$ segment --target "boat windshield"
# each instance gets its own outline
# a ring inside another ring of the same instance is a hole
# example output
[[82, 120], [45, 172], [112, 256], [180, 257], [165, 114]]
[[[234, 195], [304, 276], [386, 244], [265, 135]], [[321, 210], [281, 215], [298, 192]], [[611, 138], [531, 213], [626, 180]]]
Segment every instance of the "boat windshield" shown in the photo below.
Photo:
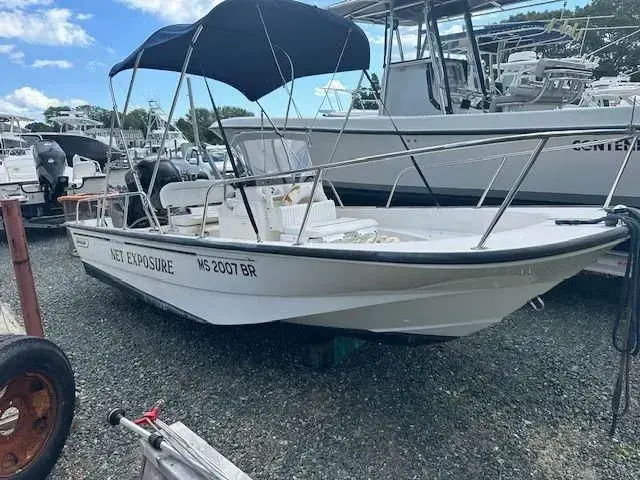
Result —
[[[240, 158], [240, 162], [248, 175], [255, 176], [270, 174], [311, 167], [312, 165], [305, 134], [284, 133], [282, 137], [270, 132], [248, 132], [236, 135], [232, 141], [233, 148]], [[296, 176], [286, 175], [293, 182], [297, 181], [302, 177], [308, 177], [310, 173], [306, 172]]]

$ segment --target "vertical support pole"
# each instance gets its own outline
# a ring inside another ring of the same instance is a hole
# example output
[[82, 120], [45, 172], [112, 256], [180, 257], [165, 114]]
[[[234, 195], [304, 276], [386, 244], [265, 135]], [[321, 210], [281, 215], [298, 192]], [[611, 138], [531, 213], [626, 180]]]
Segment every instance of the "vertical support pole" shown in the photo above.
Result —
[[468, 4], [466, 4], [464, 15], [464, 19], [466, 27], [466, 32], [467, 40], [472, 48], [471, 49], [473, 60], [474, 69], [476, 74], [483, 97], [486, 103], [487, 96], [487, 92], [484, 74], [482, 69], [482, 65], [480, 53], [476, 39], [474, 35], [472, 19]]
[[537, 145], [516, 180], [507, 194], [503, 202], [496, 213], [475, 249], [483, 249], [487, 239], [506, 210], [510, 205], [523, 182], [531, 170], [540, 154], [548, 141], [549, 137], [544, 137], [539, 140]]
[[422, 27], [422, 22], [421, 20], [418, 26], [418, 32], [416, 50], [416, 60], [420, 58], [421, 57], [422, 43], [422, 32], [423, 34]]
[[395, 28], [396, 40], [397, 40], [400, 57], [400, 61], [404, 61], [404, 54], [399, 31], [399, 28]]
[[394, 0], [391, 0], [389, 8], [390, 12], [388, 26], [385, 32], [386, 36], [385, 40], [387, 40], [385, 44], [385, 62], [383, 76], [383, 83], [381, 89], [381, 103], [380, 114], [383, 114], [386, 106], [386, 101], [388, 85], [388, 80], [391, 68], [391, 63], [393, 43], [393, 38], [395, 18], [394, 12], [395, 4]]
[[444, 80], [443, 77], [443, 66], [441, 69], [441, 58], [439, 61], [439, 52], [436, 52], [433, 35], [433, 27], [431, 19], [431, 7], [430, 0], [425, 0], [424, 8], [425, 28], [425, 34], [429, 50], [429, 57], [434, 74], [434, 78], [438, 84], [438, 89], [440, 100], [441, 113], [445, 115], [447, 102], [443, 89]]
[[196, 145], [198, 149], [202, 149], [201, 146], [197, 121], [196, 116], [196, 112], [191, 83], [191, 78], [187, 76], [187, 86], [189, 101], [190, 103], [191, 119], [194, 136], [194, 140]]
[[631, 144], [628, 150], [618, 171], [614, 181], [603, 206], [604, 209], [610, 208], [609, 207], [620, 180], [625, 170], [633, 152], [637, 148], [638, 140], [640, 136], [636, 135], [637, 136], [632, 137]]
[[0, 203], [9, 249], [13, 264], [16, 281], [25, 328], [27, 334], [35, 337], [44, 338], [44, 334], [30, 262], [26, 238], [19, 201], [15, 199], [2, 199]]
[[190, 63], [191, 57], [193, 53], [195, 45], [204, 26], [200, 25], [197, 29], [188, 48], [188, 50], [185, 58], [176, 90], [168, 116], [166, 128], [164, 129], [160, 144], [156, 161], [150, 182], [149, 188], [147, 194], [150, 197], [152, 193], [157, 175], [162, 153], [168, 134], [176, 107], [183, 82], [186, 75], [186, 71]]

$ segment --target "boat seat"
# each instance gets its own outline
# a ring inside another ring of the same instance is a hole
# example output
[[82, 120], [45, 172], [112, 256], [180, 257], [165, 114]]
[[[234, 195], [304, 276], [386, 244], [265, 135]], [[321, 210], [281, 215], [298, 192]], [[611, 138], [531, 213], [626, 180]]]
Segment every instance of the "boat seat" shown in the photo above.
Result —
[[[374, 231], [378, 224], [374, 219], [361, 219], [342, 217], [333, 220], [318, 222], [309, 222], [305, 230], [304, 237], [310, 239], [321, 238], [350, 233], [356, 233], [361, 234], [365, 232], [370, 233], [369, 231]], [[284, 229], [282, 232], [288, 235], [297, 235], [301, 225], [291, 226]]]
[[72, 163], [73, 167], [71, 183], [73, 185], [78, 186], [82, 185], [85, 178], [94, 177], [98, 174], [102, 173], [98, 162], [75, 154]]
[[[180, 214], [171, 216], [171, 222], [173, 226], [192, 226], [201, 225], [204, 212], [204, 207], [192, 207], [187, 209], [188, 213]], [[206, 224], [214, 223], [218, 223], [219, 219], [219, 206], [214, 205], [210, 205], [207, 210]]]
[[[195, 180], [184, 182], [174, 182], [166, 184], [160, 191], [160, 201], [163, 208], [184, 208], [204, 205], [205, 199], [207, 192], [211, 186], [216, 184], [220, 180]], [[224, 193], [223, 184], [211, 189], [208, 200], [210, 205], [223, 203], [224, 198]]]
[[[377, 223], [374, 219], [338, 218], [333, 200], [315, 201], [311, 207], [307, 224], [303, 237], [303, 241], [328, 242], [343, 239], [349, 236], [357, 236], [376, 232]], [[278, 207], [280, 221], [281, 241], [292, 241], [296, 239], [304, 218], [307, 204], [299, 204], [288, 206]]]

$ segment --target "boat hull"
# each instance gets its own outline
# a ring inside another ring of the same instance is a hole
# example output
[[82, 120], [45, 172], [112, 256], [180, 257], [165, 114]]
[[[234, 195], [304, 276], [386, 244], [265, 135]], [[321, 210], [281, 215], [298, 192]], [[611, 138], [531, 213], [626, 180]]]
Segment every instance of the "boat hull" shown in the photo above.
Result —
[[493, 324], [591, 263], [621, 240], [614, 240], [546, 257], [481, 264], [450, 263], [446, 264], [377, 262], [339, 258], [323, 258], [287, 253], [260, 252], [256, 249], [236, 250], [224, 244], [194, 238], [187, 242], [172, 241], [169, 235], [136, 235], [126, 231], [68, 225], [77, 251], [88, 273], [161, 307], [191, 319], [217, 325], [235, 325], [283, 321], [308, 325], [385, 333], [404, 333], [446, 338], [468, 335]]
[[[404, 150], [403, 140], [412, 149], [514, 134], [542, 132], [550, 129], [625, 128], [633, 117], [630, 108], [577, 108], [564, 110], [401, 117], [394, 118], [395, 127], [385, 116], [355, 117], [347, 122], [333, 160], [338, 161]], [[515, 203], [602, 205], [627, 151], [640, 149], [640, 142], [632, 146], [630, 141], [612, 141], [621, 136], [599, 137], [579, 136], [551, 140], [518, 192]], [[523, 152], [520, 156], [509, 157], [488, 194], [487, 203], [496, 203], [504, 198], [537, 142], [537, 141], [490, 145], [415, 157], [442, 205], [467, 205], [475, 203], [485, 189], [505, 154]], [[374, 169], [365, 164], [328, 171], [326, 177], [331, 179], [346, 205], [384, 205], [394, 182], [401, 170], [410, 165], [409, 158], [399, 158], [393, 161], [379, 162]], [[290, 119], [286, 128], [290, 131], [308, 132], [311, 157], [317, 163], [327, 163], [344, 123], [344, 118], [319, 117], [315, 119]], [[410, 171], [400, 179], [393, 205], [434, 205], [417, 173]], [[636, 180], [640, 175], [640, 162], [631, 161], [617, 188], [615, 202], [640, 207], [640, 193]], [[238, 118], [224, 120], [225, 129], [230, 137], [241, 132], [261, 129], [259, 119]], [[271, 119], [281, 129], [285, 128], [283, 119]], [[553, 150], [568, 143], [571, 148], [563, 150]], [[395, 128], [403, 135], [401, 140]]]

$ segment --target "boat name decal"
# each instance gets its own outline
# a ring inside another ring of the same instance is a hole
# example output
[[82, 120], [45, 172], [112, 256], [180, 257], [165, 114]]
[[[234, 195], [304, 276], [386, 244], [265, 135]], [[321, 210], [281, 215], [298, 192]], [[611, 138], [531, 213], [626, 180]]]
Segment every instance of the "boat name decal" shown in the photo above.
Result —
[[169, 260], [159, 257], [137, 253], [126, 251], [119, 249], [111, 248], [111, 258], [116, 261], [121, 263], [144, 268], [153, 271], [174, 275], [174, 269], [173, 260]]
[[79, 247], [86, 248], [90, 245], [89, 244], [88, 240], [81, 238], [77, 237], [74, 237], [76, 246]]
[[[631, 140], [626, 139], [624, 140], [619, 140], [615, 142], [593, 144], [594, 140], [575, 140], [571, 143], [574, 145], [573, 150], [578, 151], [628, 151], [631, 146]], [[640, 139], [636, 143], [634, 150], [640, 151]], [[585, 145], [580, 145], [584, 143]]]
[[257, 277], [255, 266], [253, 264], [223, 260], [218, 260], [203, 258], [197, 258], [199, 271], [201, 271], [217, 273], [227, 275], [238, 275], [246, 277]]

